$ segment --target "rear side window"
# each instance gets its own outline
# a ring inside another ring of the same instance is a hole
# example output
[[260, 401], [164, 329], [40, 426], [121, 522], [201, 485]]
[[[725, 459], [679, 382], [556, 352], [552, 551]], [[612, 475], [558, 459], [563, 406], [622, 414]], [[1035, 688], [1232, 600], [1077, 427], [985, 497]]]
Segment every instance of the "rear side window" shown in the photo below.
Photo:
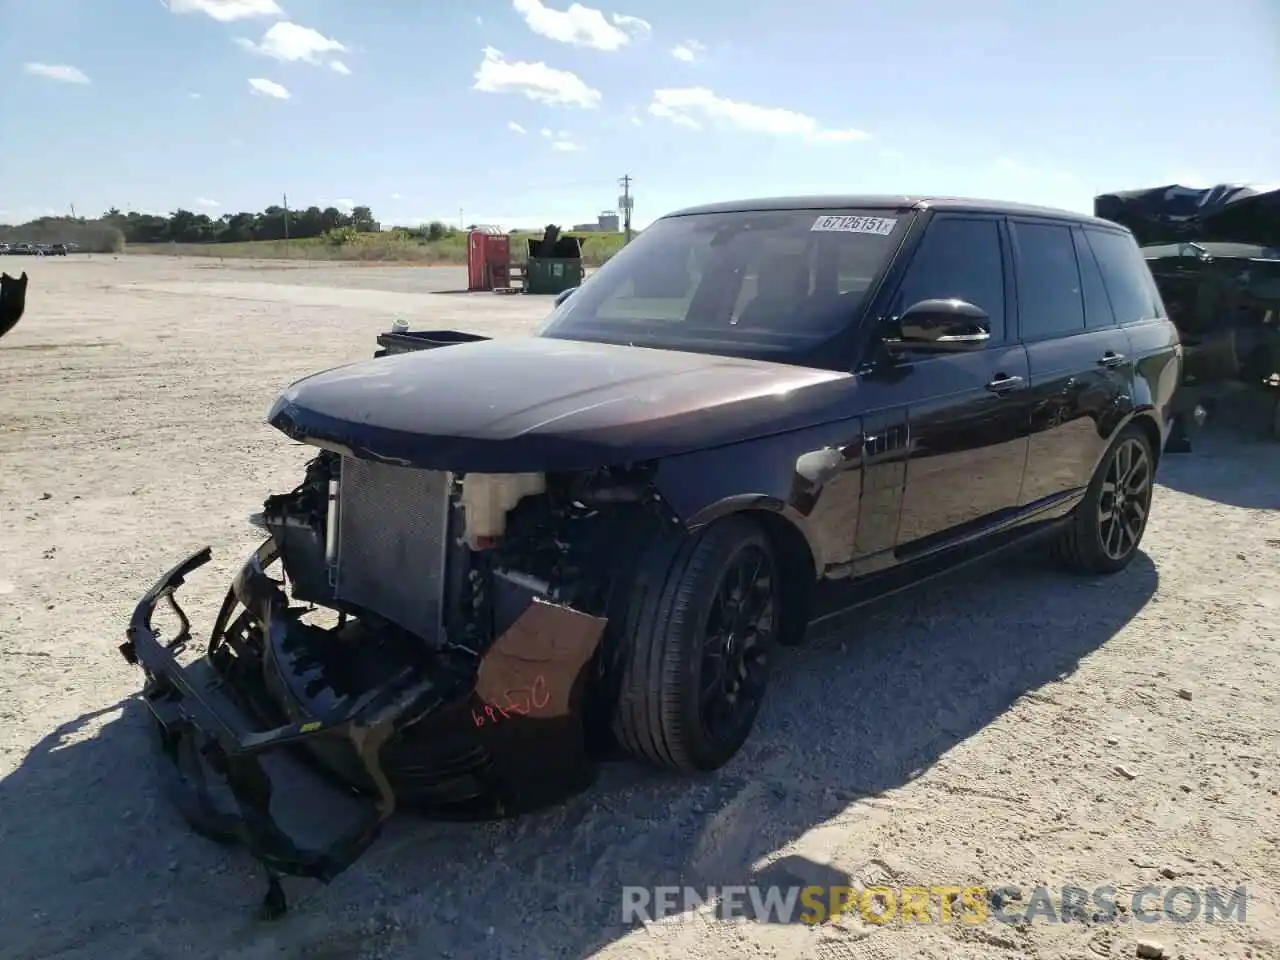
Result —
[[1111, 231], [1086, 229], [1084, 233], [1097, 261], [1116, 319], [1120, 323], [1130, 323], [1162, 316], [1163, 307], [1149, 268], [1132, 236]]
[[1022, 339], [1031, 339], [1080, 332], [1085, 328], [1084, 305], [1081, 280], [1071, 228], [1061, 225], [1030, 223], [1016, 223], [1018, 300]]
[[1093, 329], [1113, 326], [1116, 322], [1099, 267], [1084, 235], [1083, 230], [1077, 228], [1072, 231], [1080, 273], [1085, 310], [1085, 321], [1088, 328]]
[[1005, 321], [1004, 273], [998, 222], [994, 220], [941, 217], [932, 222], [910, 262], [894, 302], [894, 312], [899, 313], [919, 301], [929, 299], [962, 299], [979, 307], [989, 315], [992, 341], [998, 342], [1004, 339]]

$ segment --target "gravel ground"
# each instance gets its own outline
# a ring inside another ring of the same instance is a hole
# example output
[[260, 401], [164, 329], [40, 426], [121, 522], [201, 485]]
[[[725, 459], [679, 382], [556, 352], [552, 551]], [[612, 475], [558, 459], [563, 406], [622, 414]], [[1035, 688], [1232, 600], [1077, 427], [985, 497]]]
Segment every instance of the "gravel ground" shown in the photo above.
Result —
[[[1026, 958], [1134, 957], [1139, 938], [1162, 942], [1169, 957], [1280, 957], [1280, 708], [1275, 687], [1280, 657], [1280, 444], [1216, 436], [1165, 462], [1143, 553], [1123, 575], [1101, 581], [1069, 579], [1027, 557], [974, 571], [870, 609], [850, 628], [787, 657], [752, 741], [728, 768], [703, 780], [676, 780], [623, 764], [607, 765], [596, 788], [557, 810], [511, 822], [460, 827], [400, 818], [370, 853], [330, 886], [291, 883], [292, 913], [274, 925], [252, 919], [264, 884], [249, 859], [191, 836], [159, 792], [144, 712], [133, 699], [140, 677], [115, 652], [136, 597], [175, 560], [208, 543], [216, 558], [183, 589], [188, 613], [205, 630], [230, 577], [257, 540], [247, 520], [268, 493], [292, 488], [308, 455], [262, 422], [278, 389], [307, 372], [367, 356], [394, 318], [503, 335], [527, 331], [548, 309], [547, 299], [443, 294], [464, 285], [462, 270], [100, 257], [22, 262], [32, 277], [26, 318], [0, 344], [0, 957], [34, 958], [541, 957]], [[854, 914], [822, 927], [752, 922], [621, 925], [621, 884], [790, 882], [1118, 887], [1121, 898], [1144, 885], [1249, 887], [1245, 923], [874, 924]]]

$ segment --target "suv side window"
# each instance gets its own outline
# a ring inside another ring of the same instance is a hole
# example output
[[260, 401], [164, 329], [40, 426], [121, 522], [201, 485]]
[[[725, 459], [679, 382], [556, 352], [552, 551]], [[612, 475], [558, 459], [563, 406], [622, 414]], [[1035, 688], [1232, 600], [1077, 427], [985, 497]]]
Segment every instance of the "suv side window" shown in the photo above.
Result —
[[1071, 228], [1065, 225], [1020, 222], [1014, 225], [1017, 248], [1017, 278], [1021, 339], [1030, 340], [1081, 332], [1085, 329], [1084, 299]]
[[1117, 322], [1124, 324], [1153, 318], [1163, 315], [1163, 306], [1148, 267], [1132, 236], [1114, 231], [1086, 228], [1084, 232], [1098, 263]]
[[991, 344], [1003, 343], [1005, 332], [1004, 270], [998, 220], [990, 219], [969, 219], [947, 216], [934, 219], [913, 256], [894, 299], [894, 312], [899, 313], [921, 300], [958, 298], [978, 306], [990, 316]]
[[1116, 325], [1116, 320], [1099, 267], [1082, 229], [1073, 227], [1072, 234], [1081, 276], [1085, 313], [1086, 328], [1093, 329], [1109, 327]]

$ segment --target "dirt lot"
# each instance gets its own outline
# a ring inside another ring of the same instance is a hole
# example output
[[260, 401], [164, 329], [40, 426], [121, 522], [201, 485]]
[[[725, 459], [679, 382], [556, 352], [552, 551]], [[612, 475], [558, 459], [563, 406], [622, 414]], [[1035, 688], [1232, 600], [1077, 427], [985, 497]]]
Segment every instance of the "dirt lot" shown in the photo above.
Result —
[[[438, 294], [464, 285], [461, 270], [103, 258], [24, 262], [32, 277], [27, 316], [0, 346], [0, 957], [30, 958], [549, 957], [1016, 958], [1134, 957], [1138, 938], [1163, 942], [1170, 957], [1280, 957], [1280, 444], [1212, 438], [1164, 465], [1144, 552], [1125, 574], [1103, 581], [1065, 579], [1038, 561], [1010, 560], [880, 605], [847, 631], [787, 658], [756, 734], [740, 758], [716, 776], [690, 783], [611, 764], [591, 792], [553, 812], [513, 822], [459, 827], [401, 819], [363, 860], [329, 887], [291, 884], [293, 913], [273, 926], [252, 919], [264, 882], [248, 858], [193, 838], [159, 794], [144, 712], [131, 700], [140, 680], [115, 651], [135, 599], [173, 561], [208, 543], [216, 557], [183, 591], [189, 612], [205, 630], [230, 577], [257, 540], [246, 519], [269, 493], [292, 487], [308, 454], [263, 424], [276, 391], [305, 372], [365, 357], [394, 318], [506, 335], [525, 331], [548, 310], [547, 300]], [[619, 917], [621, 884], [738, 884], [750, 882], [1118, 887], [1120, 903], [1143, 885], [1248, 888], [1246, 922], [1081, 923], [874, 925], [853, 914], [832, 925], [697, 922], [624, 928]]]

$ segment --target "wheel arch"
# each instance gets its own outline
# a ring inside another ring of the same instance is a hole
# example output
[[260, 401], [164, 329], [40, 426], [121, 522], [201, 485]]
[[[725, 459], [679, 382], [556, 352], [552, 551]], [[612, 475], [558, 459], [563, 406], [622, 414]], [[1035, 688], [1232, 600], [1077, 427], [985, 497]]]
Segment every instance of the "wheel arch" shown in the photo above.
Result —
[[1154, 460], [1154, 466], [1158, 467], [1163, 453], [1164, 437], [1163, 425], [1159, 422], [1155, 408], [1148, 406], [1143, 406], [1131, 412], [1129, 416], [1120, 421], [1110, 436], [1107, 447], [1093, 468], [1096, 472], [1117, 437], [1125, 430], [1134, 427], [1141, 430], [1151, 447]]
[[710, 506], [687, 524], [691, 533], [728, 518], [746, 519], [763, 531], [774, 553], [781, 582], [782, 600], [782, 614], [778, 641], [787, 646], [797, 646], [803, 640], [808, 623], [813, 591], [818, 577], [814, 548], [802, 519], [774, 498], [758, 495], [739, 495]]
[[1143, 431], [1151, 446], [1155, 466], [1158, 466], [1162, 456], [1164, 441], [1164, 433], [1162, 427], [1158, 422], [1153, 408], [1136, 412], [1126, 425], [1135, 425]]

